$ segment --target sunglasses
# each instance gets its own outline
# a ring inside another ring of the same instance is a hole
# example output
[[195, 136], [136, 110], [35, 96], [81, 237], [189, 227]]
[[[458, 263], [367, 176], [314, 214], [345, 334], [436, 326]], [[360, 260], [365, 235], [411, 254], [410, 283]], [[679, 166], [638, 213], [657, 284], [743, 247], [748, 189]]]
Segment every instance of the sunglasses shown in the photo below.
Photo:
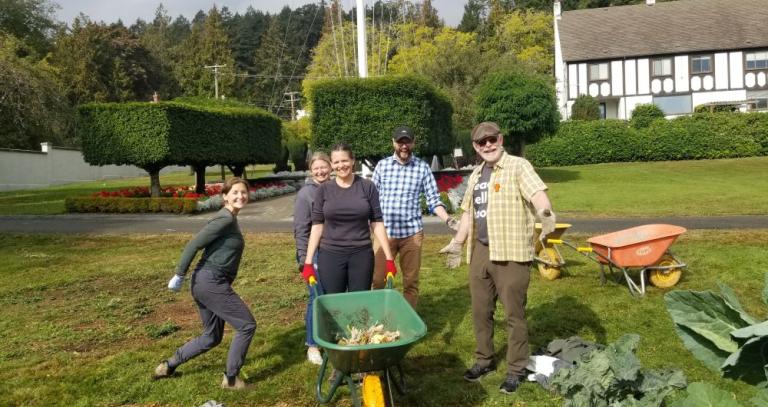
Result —
[[479, 146], [482, 147], [488, 144], [494, 144], [498, 142], [498, 136], [490, 136], [474, 142]]

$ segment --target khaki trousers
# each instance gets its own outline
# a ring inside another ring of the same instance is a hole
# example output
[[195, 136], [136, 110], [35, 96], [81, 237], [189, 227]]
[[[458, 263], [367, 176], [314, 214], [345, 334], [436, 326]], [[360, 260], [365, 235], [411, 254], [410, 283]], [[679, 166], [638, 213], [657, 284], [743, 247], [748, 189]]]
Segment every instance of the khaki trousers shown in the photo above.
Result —
[[[399, 253], [399, 261], [398, 274], [402, 274], [403, 284], [403, 293], [404, 297], [413, 308], [416, 309], [419, 291], [419, 273], [421, 265], [421, 257], [423, 238], [423, 230], [413, 235], [403, 238], [389, 238], [389, 243], [393, 256], [397, 257]], [[384, 288], [386, 283], [386, 258], [384, 252], [377, 241], [374, 245], [375, 257], [375, 264], [372, 288], [377, 289]]]
[[529, 263], [489, 261], [489, 247], [475, 241], [469, 271], [469, 282], [471, 297], [473, 324], [477, 347], [475, 353], [477, 363], [482, 366], [492, 365], [495, 352], [493, 342], [494, 328], [494, 313], [498, 298], [504, 307], [507, 336], [507, 347], [506, 358], [508, 366], [507, 375], [522, 375], [529, 357], [527, 323], [525, 313], [528, 286], [530, 278]]

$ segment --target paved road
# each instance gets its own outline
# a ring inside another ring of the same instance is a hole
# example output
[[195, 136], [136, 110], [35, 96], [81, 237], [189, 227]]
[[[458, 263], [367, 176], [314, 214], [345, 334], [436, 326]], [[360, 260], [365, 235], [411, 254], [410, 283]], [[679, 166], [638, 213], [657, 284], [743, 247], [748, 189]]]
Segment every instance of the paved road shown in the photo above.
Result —
[[[148, 233], [152, 234], [175, 233], [196, 233], [211, 215], [211, 213], [198, 215], [157, 215], [153, 214], [137, 215], [82, 214], [37, 216], [0, 216], [0, 232], [23, 233], [86, 233], [111, 234]], [[650, 223], [665, 223], [678, 225], [691, 229], [739, 229], [768, 228], [768, 216], [718, 216], [714, 217], [688, 217], [568, 219], [563, 218], [558, 221], [572, 223], [569, 231], [593, 234], [604, 233]], [[292, 215], [294, 195], [290, 195], [252, 203], [242, 210], [238, 218], [243, 231], [252, 233], [275, 232], [292, 232]], [[449, 230], [435, 217], [427, 217], [425, 221], [425, 231], [429, 234], [449, 234]]]

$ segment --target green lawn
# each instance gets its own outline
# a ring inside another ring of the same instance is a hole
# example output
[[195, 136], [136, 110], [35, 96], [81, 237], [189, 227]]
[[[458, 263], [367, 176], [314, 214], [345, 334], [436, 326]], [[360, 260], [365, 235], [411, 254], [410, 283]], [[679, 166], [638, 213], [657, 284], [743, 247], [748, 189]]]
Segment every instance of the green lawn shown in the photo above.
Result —
[[675, 161], [644, 163], [616, 163], [540, 169], [539, 172], [550, 188], [550, 197], [557, 212], [568, 217], [631, 216], [690, 216], [767, 214], [768, 207], [768, 157], [691, 161]]
[[[768, 161], [768, 157], [738, 159], [639, 163], [619, 163], [538, 169], [540, 174], [550, 188], [550, 194], [557, 213], [570, 218], [589, 217], [658, 216], [670, 215], [677, 216], [744, 215], [768, 213]], [[149, 185], [148, 177], [72, 184], [36, 190], [0, 192], [0, 215], [35, 214], [53, 214], [64, 213], [64, 197], [88, 195], [104, 189], [116, 189], [127, 186]], [[194, 177], [186, 173], [176, 173], [161, 177], [161, 185], [194, 184]], [[271, 167], [265, 165], [248, 172], [251, 178], [267, 175]], [[218, 178], [220, 174], [211, 172], [207, 178]]]
[[[67, 184], [39, 189], [8, 191], [0, 192], [0, 215], [41, 215], [60, 214], [65, 212], [64, 199], [73, 196], [87, 196], [103, 190], [114, 190], [126, 187], [137, 186], [144, 186], [149, 187], [150, 183], [149, 176], [144, 177], [128, 178]], [[187, 171], [183, 171], [161, 175], [160, 179], [161, 187], [177, 185], [195, 185], [195, 176]], [[271, 165], [248, 166], [247, 176], [252, 179], [265, 176], [271, 173]], [[206, 180], [215, 180], [221, 177], [221, 172], [207, 172]], [[227, 170], [226, 176], [232, 176]]]
[[[305, 362], [304, 347], [303, 309], [307, 295], [294, 263], [293, 240], [289, 234], [249, 234], [236, 288], [255, 314], [258, 323], [257, 332], [243, 371], [252, 388], [236, 394], [218, 388], [231, 335], [229, 330], [221, 346], [181, 367], [182, 376], [155, 382], [149, 379], [153, 367], [181, 344], [201, 331], [187, 284], [181, 294], [173, 294], [164, 289], [188, 235], [69, 236], [57, 235], [0, 235], [0, 338], [0, 405], [48, 406], [53, 405], [200, 405], [211, 398], [231, 406], [269, 405], [302, 406], [316, 405], [313, 390], [317, 368]], [[642, 338], [638, 354], [645, 368], [675, 367], [682, 369], [690, 382], [703, 381], [715, 384], [746, 406], [756, 389], [744, 383], [721, 378], [698, 362], [682, 345], [663, 306], [662, 290], [651, 288], [644, 299], [633, 299], [622, 284], [598, 285], [597, 265], [566, 251], [569, 269], [561, 279], [546, 282], [533, 272], [527, 308], [532, 351], [553, 339], [577, 335], [600, 342], [612, 342], [625, 333], [639, 333]], [[559, 406], [563, 400], [534, 384], [524, 384], [514, 396], [504, 396], [497, 391], [505, 372], [503, 367], [477, 385], [464, 382], [460, 375], [472, 362], [473, 347], [466, 264], [454, 271], [444, 268], [436, 251], [447, 242], [448, 236], [428, 236], [425, 241], [420, 311], [430, 333], [410, 351], [403, 366], [408, 374], [409, 395], [398, 398], [399, 405], [424, 406], [475, 405]], [[717, 281], [731, 285], [746, 309], [758, 318], [766, 318], [766, 308], [760, 300], [764, 272], [768, 269], [765, 247], [768, 230], [748, 231], [697, 231], [685, 233], [672, 248], [690, 267], [676, 288], [713, 290]], [[340, 390], [334, 404], [350, 405], [347, 390]], [[505, 336], [498, 320], [496, 342], [501, 349]], [[565, 236], [583, 242], [586, 236]]]

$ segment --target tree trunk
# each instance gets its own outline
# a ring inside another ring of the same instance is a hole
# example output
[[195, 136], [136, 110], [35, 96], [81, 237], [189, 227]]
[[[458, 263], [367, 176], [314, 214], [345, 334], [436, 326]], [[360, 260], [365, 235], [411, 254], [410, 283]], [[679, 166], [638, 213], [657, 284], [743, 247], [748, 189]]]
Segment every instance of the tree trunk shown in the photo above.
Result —
[[227, 165], [227, 168], [232, 172], [235, 177], [242, 178], [245, 170], [246, 165]]
[[198, 194], [205, 194], [205, 171], [207, 166], [204, 164], [197, 164], [192, 166], [195, 170], [196, 175], [195, 188], [195, 192]]
[[160, 181], [159, 174], [161, 167], [146, 167], [142, 168], [149, 173], [150, 177], [150, 195], [152, 198], [156, 198], [160, 197]]

